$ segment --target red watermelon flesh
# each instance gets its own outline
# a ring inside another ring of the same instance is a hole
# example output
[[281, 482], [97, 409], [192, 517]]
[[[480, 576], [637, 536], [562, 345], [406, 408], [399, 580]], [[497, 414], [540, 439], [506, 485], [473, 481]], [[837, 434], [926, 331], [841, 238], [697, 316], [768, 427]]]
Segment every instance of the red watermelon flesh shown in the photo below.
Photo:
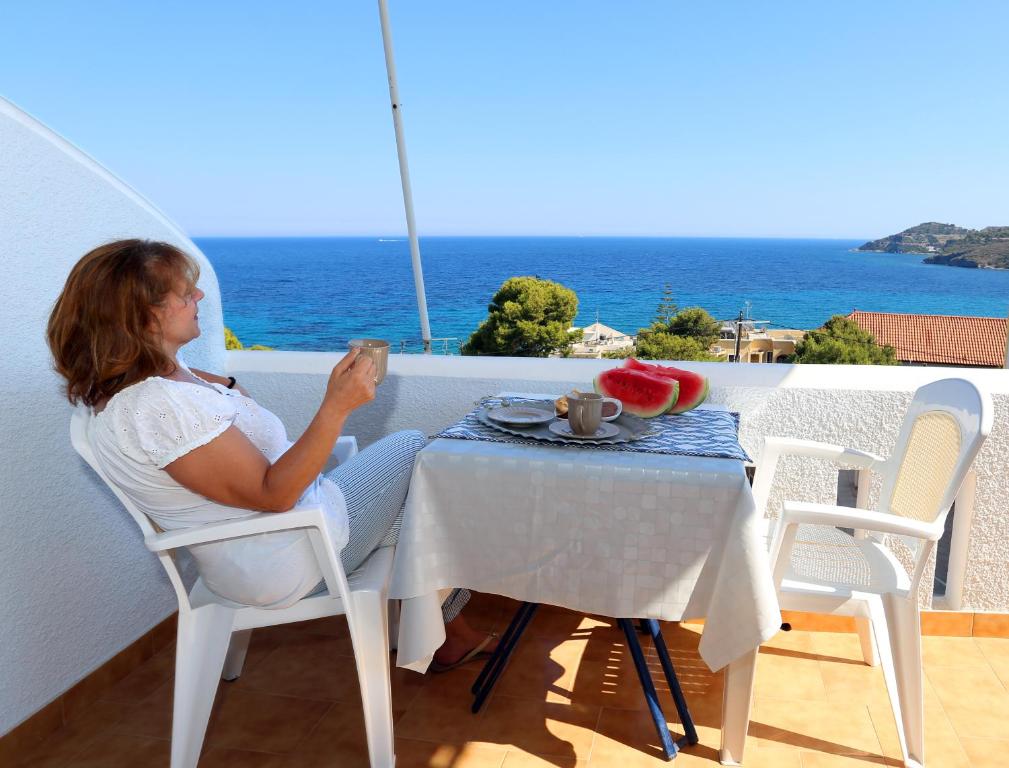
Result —
[[663, 414], [678, 401], [679, 382], [671, 378], [625, 368], [615, 368], [603, 372], [594, 378], [594, 389], [605, 396], [616, 398], [622, 402], [624, 412], [647, 418]]
[[679, 394], [678, 399], [669, 412], [675, 414], [686, 412], [695, 408], [704, 402], [709, 392], [709, 383], [707, 378], [699, 374], [673, 367], [644, 363], [633, 358], [628, 358], [625, 363], [625, 369], [632, 370], [674, 379], [679, 382]]

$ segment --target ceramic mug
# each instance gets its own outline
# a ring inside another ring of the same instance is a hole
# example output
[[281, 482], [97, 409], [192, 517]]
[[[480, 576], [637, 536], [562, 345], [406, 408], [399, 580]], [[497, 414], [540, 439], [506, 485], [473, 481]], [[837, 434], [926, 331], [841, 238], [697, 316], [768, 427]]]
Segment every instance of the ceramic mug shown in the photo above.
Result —
[[360, 349], [360, 354], [370, 357], [374, 363], [376, 371], [375, 374], [375, 385], [380, 384], [386, 375], [388, 357], [390, 345], [387, 341], [376, 339], [367, 339], [360, 338], [356, 339], [351, 339], [348, 343], [348, 347], [352, 349], [356, 348]]
[[602, 408], [604, 399], [602, 395], [594, 393], [572, 393], [567, 396], [568, 402], [568, 420], [572, 431], [576, 434], [584, 436], [595, 434], [599, 428], [602, 420]]

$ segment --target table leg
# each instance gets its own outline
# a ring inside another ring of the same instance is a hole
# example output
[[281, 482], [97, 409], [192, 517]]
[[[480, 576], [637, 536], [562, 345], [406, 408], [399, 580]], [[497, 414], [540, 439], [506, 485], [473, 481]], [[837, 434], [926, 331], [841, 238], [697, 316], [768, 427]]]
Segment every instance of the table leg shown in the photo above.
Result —
[[628, 619], [618, 619], [618, 623], [624, 631], [635, 667], [660, 741], [667, 760], [674, 759], [679, 749], [670, 732], [664, 714], [658, 701], [658, 697], [632, 621]]
[[471, 708], [472, 713], [477, 713], [482, 706], [508, 661], [516, 645], [539, 605], [538, 603], [523, 602], [499, 642], [497, 647], [481, 671], [471, 688], [471, 692], [476, 696]]
[[758, 649], [754, 649], [729, 664], [726, 670], [723, 693], [720, 761], [723, 765], [741, 765], [750, 716]]
[[[699, 740], [693, 720], [690, 714], [686, 700], [676, 674], [665, 643], [661, 633], [661, 629], [658, 621], [654, 619], [641, 620], [642, 627], [651, 635], [655, 649], [665, 676], [681, 722], [684, 728], [686, 744], [696, 745]], [[678, 746], [684, 746], [678, 742]]]

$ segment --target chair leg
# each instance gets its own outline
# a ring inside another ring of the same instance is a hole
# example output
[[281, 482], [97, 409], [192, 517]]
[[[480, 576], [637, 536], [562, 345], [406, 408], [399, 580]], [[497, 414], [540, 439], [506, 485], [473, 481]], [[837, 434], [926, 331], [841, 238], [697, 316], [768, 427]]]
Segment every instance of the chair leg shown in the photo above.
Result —
[[880, 663], [874, 646], [873, 633], [870, 619], [866, 617], [856, 617], [855, 620], [857, 633], [859, 638], [863, 659], [867, 666], [876, 666]]
[[383, 593], [367, 591], [351, 592], [352, 614], [348, 618], [360, 684], [362, 702], [364, 713], [370, 765], [373, 768], [393, 768], [395, 763], [390, 673], [390, 662], [388, 632], [388, 602]]
[[897, 729], [898, 737], [905, 765], [909, 768], [919, 768], [924, 765], [924, 712], [920, 628], [918, 608], [913, 595], [909, 599], [886, 593], [870, 604], [873, 631]]
[[252, 629], [233, 632], [231, 638], [222, 673], [222, 678], [227, 681], [233, 681], [239, 678], [242, 672], [252, 633]]
[[171, 748], [171, 768], [196, 768], [199, 759], [208, 722], [232, 633], [234, 611], [219, 605], [208, 605], [179, 616], [178, 625]]
[[401, 604], [400, 600], [391, 599], [387, 601], [388, 607], [387, 615], [388, 621], [389, 650], [393, 651], [397, 650], [401, 608]]

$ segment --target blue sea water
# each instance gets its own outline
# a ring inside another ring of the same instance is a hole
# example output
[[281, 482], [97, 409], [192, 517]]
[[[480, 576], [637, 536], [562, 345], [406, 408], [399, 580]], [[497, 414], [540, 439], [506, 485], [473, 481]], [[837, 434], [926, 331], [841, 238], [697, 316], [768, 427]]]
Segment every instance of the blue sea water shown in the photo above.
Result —
[[[665, 283], [670, 283], [679, 306], [702, 306], [719, 319], [735, 317], [746, 300], [752, 304], [752, 316], [786, 328], [817, 328], [833, 314], [860, 310], [915, 313], [1004, 316], [1009, 305], [1009, 271], [975, 270], [922, 264], [922, 256], [857, 252], [852, 250], [864, 241], [832, 240], [691, 238], [422, 237], [421, 244], [432, 336], [466, 339], [485, 316], [491, 296], [507, 277], [533, 274], [562, 283], [576, 292], [579, 300], [578, 326], [599, 321], [630, 334], [651, 323]], [[196, 241], [216, 269], [221, 287], [225, 321], [244, 343], [294, 350], [344, 349], [349, 338], [365, 336], [412, 341], [416, 351], [420, 336], [408, 243], [405, 238], [201, 238]]]

